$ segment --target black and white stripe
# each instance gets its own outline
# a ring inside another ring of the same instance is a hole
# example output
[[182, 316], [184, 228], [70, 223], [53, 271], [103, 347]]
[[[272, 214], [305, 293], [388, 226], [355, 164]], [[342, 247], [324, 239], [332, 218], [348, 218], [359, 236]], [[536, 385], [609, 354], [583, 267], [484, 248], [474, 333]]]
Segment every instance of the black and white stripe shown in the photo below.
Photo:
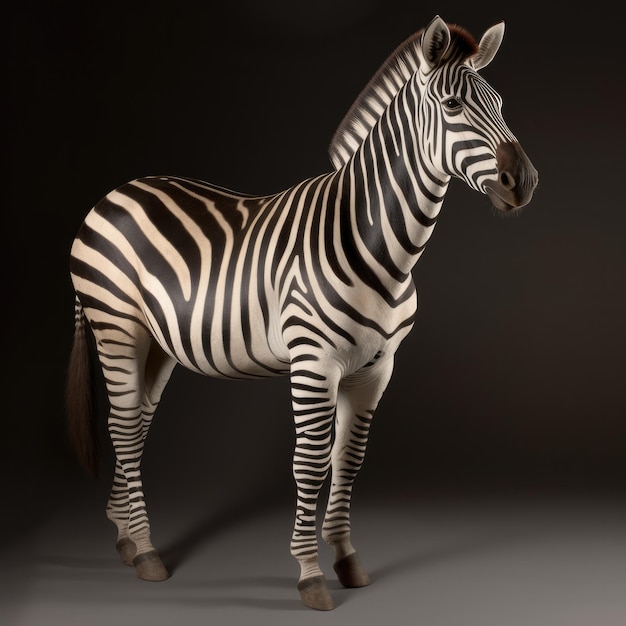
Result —
[[[370, 82], [339, 127], [329, 151], [336, 170], [302, 182], [276, 195], [259, 197], [240, 194], [197, 180], [168, 176], [142, 177], [113, 190], [92, 209], [78, 232], [71, 251], [71, 273], [76, 292], [77, 331], [72, 359], [77, 358], [85, 337], [82, 328], [85, 318], [92, 328], [110, 402], [109, 426], [117, 463], [107, 516], [118, 526], [118, 545], [123, 561], [134, 564], [140, 577], [158, 581], [168, 575], [151, 543], [140, 470], [144, 440], [164, 388], [176, 363], [207, 376], [236, 379], [289, 375], [296, 434], [293, 468], [297, 489], [297, 508], [291, 551], [301, 564], [300, 591], [306, 605], [330, 609], [331, 601], [317, 562], [316, 508], [319, 491], [332, 465], [332, 482], [322, 535], [335, 548], [337, 574], [346, 586], [360, 586], [369, 582], [350, 542], [349, 508], [352, 484], [363, 461], [372, 416], [391, 376], [395, 351], [412, 327], [418, 303], [411, 273], [431, 235], [451, 176], [462, 178], [470, 187], [490, 194], [508, 210], [529, 202], [537, 176], [501, 117], [499, 96], [475, 71], [491, 59], [500, 44], [502, 25], [492, 26], [478, 44], [464, 31], [437, 19], [399, 47]], [[91, 459], [84, 405], [71, 416], [82, 458]], [[74, 367], [67, 386], [72, 398], [81, 367]], [[503, 150], [512, 162], [510, 145], [518, 159], [502, 171]], [[522, 190], [516, 180], [532, 180]]]

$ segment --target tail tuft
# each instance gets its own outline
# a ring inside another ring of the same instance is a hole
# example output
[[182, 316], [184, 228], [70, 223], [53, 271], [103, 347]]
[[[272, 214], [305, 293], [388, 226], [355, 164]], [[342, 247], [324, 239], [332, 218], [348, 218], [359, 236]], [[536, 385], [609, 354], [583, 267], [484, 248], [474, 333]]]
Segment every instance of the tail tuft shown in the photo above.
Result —
[[75, 331], [69, 359], [66, 384], [66, 407], [68, 431], [72, 445], [80, 463], [93, 476], [97, 476], [100, 459], [100, 453], [97, 434], [97, 418], [93, 404], [91, 361], [87, 342], [84, 311], [80, 302], [76, 297], [75, 306]]

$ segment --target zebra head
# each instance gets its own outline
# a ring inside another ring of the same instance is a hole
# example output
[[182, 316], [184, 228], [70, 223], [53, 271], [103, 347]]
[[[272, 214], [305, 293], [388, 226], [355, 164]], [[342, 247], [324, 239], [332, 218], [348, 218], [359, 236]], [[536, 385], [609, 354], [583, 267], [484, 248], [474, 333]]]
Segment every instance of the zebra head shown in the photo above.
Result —
[[462, 179], [473, 189], [487, 194], [496, 208], [506, 212], [520, 208], [530, 201], [538, 181], [538, 173], [505, 122], [501, 112], [502, 98], [477, 72], [491, 62], [500, 47], [504, 32], [504, 23], [500, 22], [487, 30], [478, 43], [463, 29], [457, 26], [449, 26], [437, 15], [422, 33], [418, 50], [420, 61], [415, 84], [419, 91], [418, 120], [421, 130], [423, 154], [428, 157], [433, 167], [441, 173]]

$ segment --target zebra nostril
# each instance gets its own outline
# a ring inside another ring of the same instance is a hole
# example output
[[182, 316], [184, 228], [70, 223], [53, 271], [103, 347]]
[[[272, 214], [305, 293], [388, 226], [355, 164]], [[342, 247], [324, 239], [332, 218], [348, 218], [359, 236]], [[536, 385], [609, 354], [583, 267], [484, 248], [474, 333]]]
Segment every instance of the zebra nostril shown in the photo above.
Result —
[[516, 184], [514, 177], [510, 175], [507, 171], [503, 171], [500, 175], [500, 182], [503, 187], [510, 190], [514, 188]]

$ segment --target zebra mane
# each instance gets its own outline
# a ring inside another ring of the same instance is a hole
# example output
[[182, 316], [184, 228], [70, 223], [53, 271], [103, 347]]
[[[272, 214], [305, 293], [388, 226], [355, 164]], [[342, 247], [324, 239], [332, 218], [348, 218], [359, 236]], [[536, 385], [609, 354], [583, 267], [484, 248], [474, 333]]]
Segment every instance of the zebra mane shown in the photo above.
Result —
[[[335, 168], [339, 169], [351, 158], [394, 97], [417, 70], [420, 64], [418, 51], [423, 28], [412, 35], [396, 48], [366, 85], [350, 108], [335, 132], [329, 147], [329, 156]], [[450, 45], [443, 60], [458, 57], [463, 60], [478, 52], [478, 44], [470, 33], [462, 27], [454, 24], [448, 24], [451, 36]]]

